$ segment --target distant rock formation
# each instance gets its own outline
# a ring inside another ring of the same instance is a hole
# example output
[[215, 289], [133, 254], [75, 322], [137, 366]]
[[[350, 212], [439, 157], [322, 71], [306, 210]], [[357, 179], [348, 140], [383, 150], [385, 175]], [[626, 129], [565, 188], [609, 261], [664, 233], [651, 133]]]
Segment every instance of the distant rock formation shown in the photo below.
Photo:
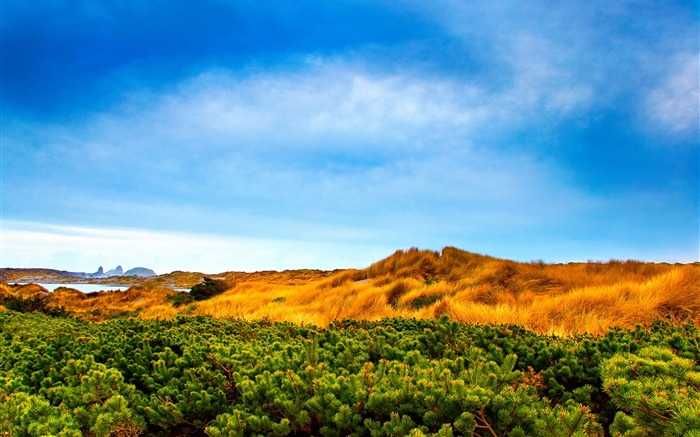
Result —
[[121, 264], [114, 269], [110, 270], [105, 273], [104, 274], [105, 277], [120, 276], [122, 276], [124, 273]]
[[117, 276], [136, 276], [147, 277], [158, 276], [152, 269], [141, 267], [136, 267], [129, 270], [125, 272], [120, 264], [114, 269], [105, 272], [102, 266], [100, 266], [97, 272], [90, 274], [86, 274], [85, 277], [94, 278], [105, 278]]
[[[133, 268], [125, 272], [120, 266], [105, 273], [104, 269], [101, 265], [95, 273], [78, 272], [41, 268], [0, 268], [0, 282], [51, 283], [67, 283], [76, 282], [75, 278], [86, 279], [103, 279], [116, 276], [147, 277], [151, 277], [158, 276], [157, 273], [150, 269], [142, 267]], [[134, 283], [141, 282], [134, 279]], [[87, 282], [85, 281], [76, 281], [79, 282]]]
[[124, 273], [123, 276], [135, 276], [150, 277], [157, 276], [156, 272], [150, 269], [142, 267], [137, 267], [129, 270]]

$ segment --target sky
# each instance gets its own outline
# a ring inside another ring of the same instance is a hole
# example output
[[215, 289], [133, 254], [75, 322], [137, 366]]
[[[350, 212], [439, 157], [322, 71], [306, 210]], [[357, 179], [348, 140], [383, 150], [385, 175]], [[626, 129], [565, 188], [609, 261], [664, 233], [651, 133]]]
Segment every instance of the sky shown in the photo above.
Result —
[[403, 248], [439, 249], [446, 246], [517, 261], [571, 262], [614, 259], [686, 263], [700, 260], [699, 10], [697, 1], [324, 1], [6, 0], [1, 2], [1, 202], [0, 267], [39, 267], [88, 272], [116, 267], [149, 267], [161, 274], [180, 269], [206, 273], [307, 268], [362, 268]]

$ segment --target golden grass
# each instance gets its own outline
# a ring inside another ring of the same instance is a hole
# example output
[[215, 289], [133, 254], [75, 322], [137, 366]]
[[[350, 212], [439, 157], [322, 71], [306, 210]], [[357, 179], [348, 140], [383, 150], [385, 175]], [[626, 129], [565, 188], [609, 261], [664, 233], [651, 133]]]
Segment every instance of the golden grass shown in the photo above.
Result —
[[[246, 273], [228, 272], [216, 275], [232, 285], [228, 291], [211, 299], [176, 308], [166, 298], [176, 292], [161, 286], [166, 281], [190, 281], [202, 275], [178, 272], [163, 280], [148, 281], [125, 292], [104, 292], [86, 295], [74, 290], [61, 289], [48, 296], [51, 305], [62, 306], [92, 320], [103, 320], [109, 316], [132, 313], [143, 318], [171, 318], [181, 313], [207, 315], [220, 318], [266, 319], [324, 326], [333, 321], [346, 318], [373, 320], [389, 317], [430, 318], [446, 315], [455, 320], [471, 323], [520, 324], [541, 333], [564, 335], [579, 333], [604, 333], [613, 326], [632, 327], [637, 324], [648, 325], [658, 318], [678, 323], [691, 322], [700, 325], [700, 264], [676, 265], [621, 261], [562, 264], [520, 263], [471, 253], [447, 247], [442, 252], [411, 250], [401, 251], [362, 270], [343, 270], [332, 272], [309, 270]], [[12, 287], [0, 284], [0, 293], [17, 293]]]
[[526, 325], [540, 331], [552, 330], [567, 332], [601, 332], [612, 326], [629, 327], [638, 324], [649, 324], [656, 318], [666, 318], [678, 322], [700, 322], [700, 270], [696, 267], [688, 266], [657, 275], [640, 283], [627, 281], [605, 286], [600, 285], [577, 288], [563, 295], [550, 296], [525, 308], [530, 317]]
[[150, 319], [157, 318], [170, 318], [175, 316], [176, 312], [172, 305], [166, 303], [166, 297], [176, 292], [165, 288], [149, 288], [141, 286], [133, 286], [125, 291], [104, 291], [93, 293], [83, 293], [77, 290], [66, 287], [60, 287], [46, 297], [48, 306], [62, 307], [88, 320], [101, 321], [110, 317], [132, 315]]

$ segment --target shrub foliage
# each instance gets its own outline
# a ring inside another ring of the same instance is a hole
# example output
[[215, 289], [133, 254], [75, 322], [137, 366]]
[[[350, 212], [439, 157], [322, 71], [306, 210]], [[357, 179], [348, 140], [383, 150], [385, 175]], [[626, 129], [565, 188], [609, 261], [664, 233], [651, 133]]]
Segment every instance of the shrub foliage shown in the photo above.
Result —
[[650, 329], [612, 330], [605, 336], [548, 337], [516, 326], [462, 325], [444, 318], [437, 320], [390, 319], [374, 322], [347, 320], [332, 323], [327, 329], [266, 321], [218, 320], [202, 316], [160, 320], [119, 319], [97, 324], [74, 319], [48, 317], [41, 313], [0, 312], [0, 434], [16, 436], [75, 436], [182, 435], [198, 432], [214, 436], [280, 435], [367, 436], [431, 435], [504, 436], [691, 435], [698, 426], [700, 348], [697, 327], [655, 323]]
[[0, 296], [0, 304], [8, 310], [10, 310], [24, 313], [35, 312], [40, 312], [47, 315], [55, 317], [68, 317], [69, 313], [62, 307], [48, 306], [45, 300], [37, 296], [24, 298], [20, 296], [7, 295], [3, 296]]
[[227, 290], [228, 286], [226, 282], [222, 280], [214, 279], [205, 276], [202, 281], [191, 288], [190, 295], [195, 301], [205, 300], [222, 293]]

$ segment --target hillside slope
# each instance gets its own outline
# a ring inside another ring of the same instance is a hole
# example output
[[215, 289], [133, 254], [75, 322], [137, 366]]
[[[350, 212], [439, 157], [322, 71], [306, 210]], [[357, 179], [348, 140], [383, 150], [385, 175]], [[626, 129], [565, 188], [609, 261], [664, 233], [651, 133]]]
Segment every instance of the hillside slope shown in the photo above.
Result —
[[585, 263], [569, 264], [519, 263], [471, 253], [447, 247], [441, 253], [414, 249], [401, 251], [362, 270], [348, 270], [335, 273], [326, 279], [294, 287], [287, 287], [257, 282], [239, 283], [225, 294], [198, 304], [192, 312], [220, 317], [265, 318], [323, 325], [335, 319], [352, 318], [375, 320], [387, 317], [432, 318], [446, 315], [455, 320], [476, 323], [520, 324], [542, 333], [564, 334], [582, 332], [601, 333], [613, 326], [629, 327], [639, 323], [648, 324], [657, 318], [700, 323], [700, 267], [696, 265], [678, 265], [613, 261], [605, 263]]
[[[157, 277], [125, 292], [107, 292], [85, 296], [67, 289], [47, 296], [49, 305], [60, 306], [94, 320], [120, 314], [137, 315], [144, 318], [171, 318], [180, 313], [228, 318], [267, 319], [325, 326], [331, 321], [348, 318], [374, 320], [391, 317], [433, 318], [445, 315], [454, 320], [475, 323], [518, 324], [546, 334], [601, 333], [614, 326], [631, 327], [637, 324], [647, 325], [659, 318], [679, 323], [690, 322], [700, 325], [700, 264], [678, 265], [629, 261], [612, 261], [605, 263], [572, 263], [568, 264], [522, 263], [485, 256], [448, 247], [439, 252], [414, 249], [402, 250], [364, 269], [329, 272], [310, 270], [247, 273], [229, 272], [215, 275], [228, 284], [227, 292], [208, 300], [175, 307], [173, 303], [177, 292], [165, 288]], [[201, 274], [183, 274], [190, 282]]]

